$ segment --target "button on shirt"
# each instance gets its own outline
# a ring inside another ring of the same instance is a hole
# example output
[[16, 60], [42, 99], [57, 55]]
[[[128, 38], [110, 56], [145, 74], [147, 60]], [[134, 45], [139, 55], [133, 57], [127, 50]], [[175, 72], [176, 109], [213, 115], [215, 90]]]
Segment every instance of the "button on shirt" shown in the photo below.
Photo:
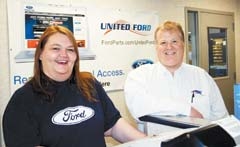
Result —
[[135, 119], [144, 115], [149, 114], [172, 115], [190, 115], [191, 106], [198, 110], [202, 114], [204, 118], [211, 120], [215, 120], [224, 117], [228, 115], [228, 113], [219, 89], [216, 84], [212, 77], [210, 77], [208, 73], [202, 69], [198, 67], [183, 63], [179, 69], [175, 71], [173, 76], [160, 62], [153, 64], [146, 64], [139, 67], [129, 73], [127, 78], [125, 82], [124, 90], [125, 94], [126, 102], [130, 112]]

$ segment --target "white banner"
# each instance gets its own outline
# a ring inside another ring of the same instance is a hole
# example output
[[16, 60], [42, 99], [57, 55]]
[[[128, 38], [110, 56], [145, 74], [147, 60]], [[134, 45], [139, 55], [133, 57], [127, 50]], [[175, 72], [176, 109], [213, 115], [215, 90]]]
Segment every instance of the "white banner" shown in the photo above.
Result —
[[154, 12], [144, 12], [116, 10], [103, 10], [94, 8], [94, 9], [83, 7], [57, 5], [37, 4], [25, 4], [18, 1], [14, 4], [9, 2], [8, 6], [9, 29], [10, 62], [11, 70], [10, 72], [11, 88], [12, 93], [26, 82], [32, 76], [33, 66], [33, 59], [36, 46], [39, 38], [47, 26], [54, 24], [57, 24], [65, 26], [73, 32], [79, 46], [80, 59], [80, 71], [89, 71], [101, 82], [106, 91], [117, 90], [121, 90], [128, 72], [132, 70], [132, 66], [153, 62], [152, 57], [155, 57], [154, 40], [153, 34], [155, 29], [158, 24], [158, 15]]

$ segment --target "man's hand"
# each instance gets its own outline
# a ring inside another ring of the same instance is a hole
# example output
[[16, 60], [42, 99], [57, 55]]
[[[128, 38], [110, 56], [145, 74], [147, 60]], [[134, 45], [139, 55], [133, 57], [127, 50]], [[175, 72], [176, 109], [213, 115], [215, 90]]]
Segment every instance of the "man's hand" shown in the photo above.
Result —
[[190, 117], [191, 116], [192, 117], [203, 118], [203, 116], [200, 112], [195, 109], [196, 108], [191, 107]]

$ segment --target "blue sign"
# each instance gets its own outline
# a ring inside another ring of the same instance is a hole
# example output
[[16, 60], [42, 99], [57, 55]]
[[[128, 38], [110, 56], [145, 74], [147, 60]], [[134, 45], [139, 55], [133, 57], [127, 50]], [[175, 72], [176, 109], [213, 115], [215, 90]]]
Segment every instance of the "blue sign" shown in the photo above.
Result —
[[234, 113], [235, 117], [239, 119], [240, 121], [240, 84], [235, 84], [234, 87]]

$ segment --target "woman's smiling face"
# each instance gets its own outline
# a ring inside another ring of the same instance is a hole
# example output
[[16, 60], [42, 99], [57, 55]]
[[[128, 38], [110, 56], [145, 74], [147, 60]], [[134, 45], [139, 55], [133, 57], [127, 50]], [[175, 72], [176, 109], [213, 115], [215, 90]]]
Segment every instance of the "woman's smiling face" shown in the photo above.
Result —
[[43, 71], [47, 76], [56, 81], [64, 81], [68, 79], [71, 76], [73, 69], [77, 56], [72, 43], [69, 38], [65, 35], [60, 33], [56, 33], [51, 36], [48, 39], [47, 43], [46, 43], [40, 56], [40, 61], [41, 59]]

